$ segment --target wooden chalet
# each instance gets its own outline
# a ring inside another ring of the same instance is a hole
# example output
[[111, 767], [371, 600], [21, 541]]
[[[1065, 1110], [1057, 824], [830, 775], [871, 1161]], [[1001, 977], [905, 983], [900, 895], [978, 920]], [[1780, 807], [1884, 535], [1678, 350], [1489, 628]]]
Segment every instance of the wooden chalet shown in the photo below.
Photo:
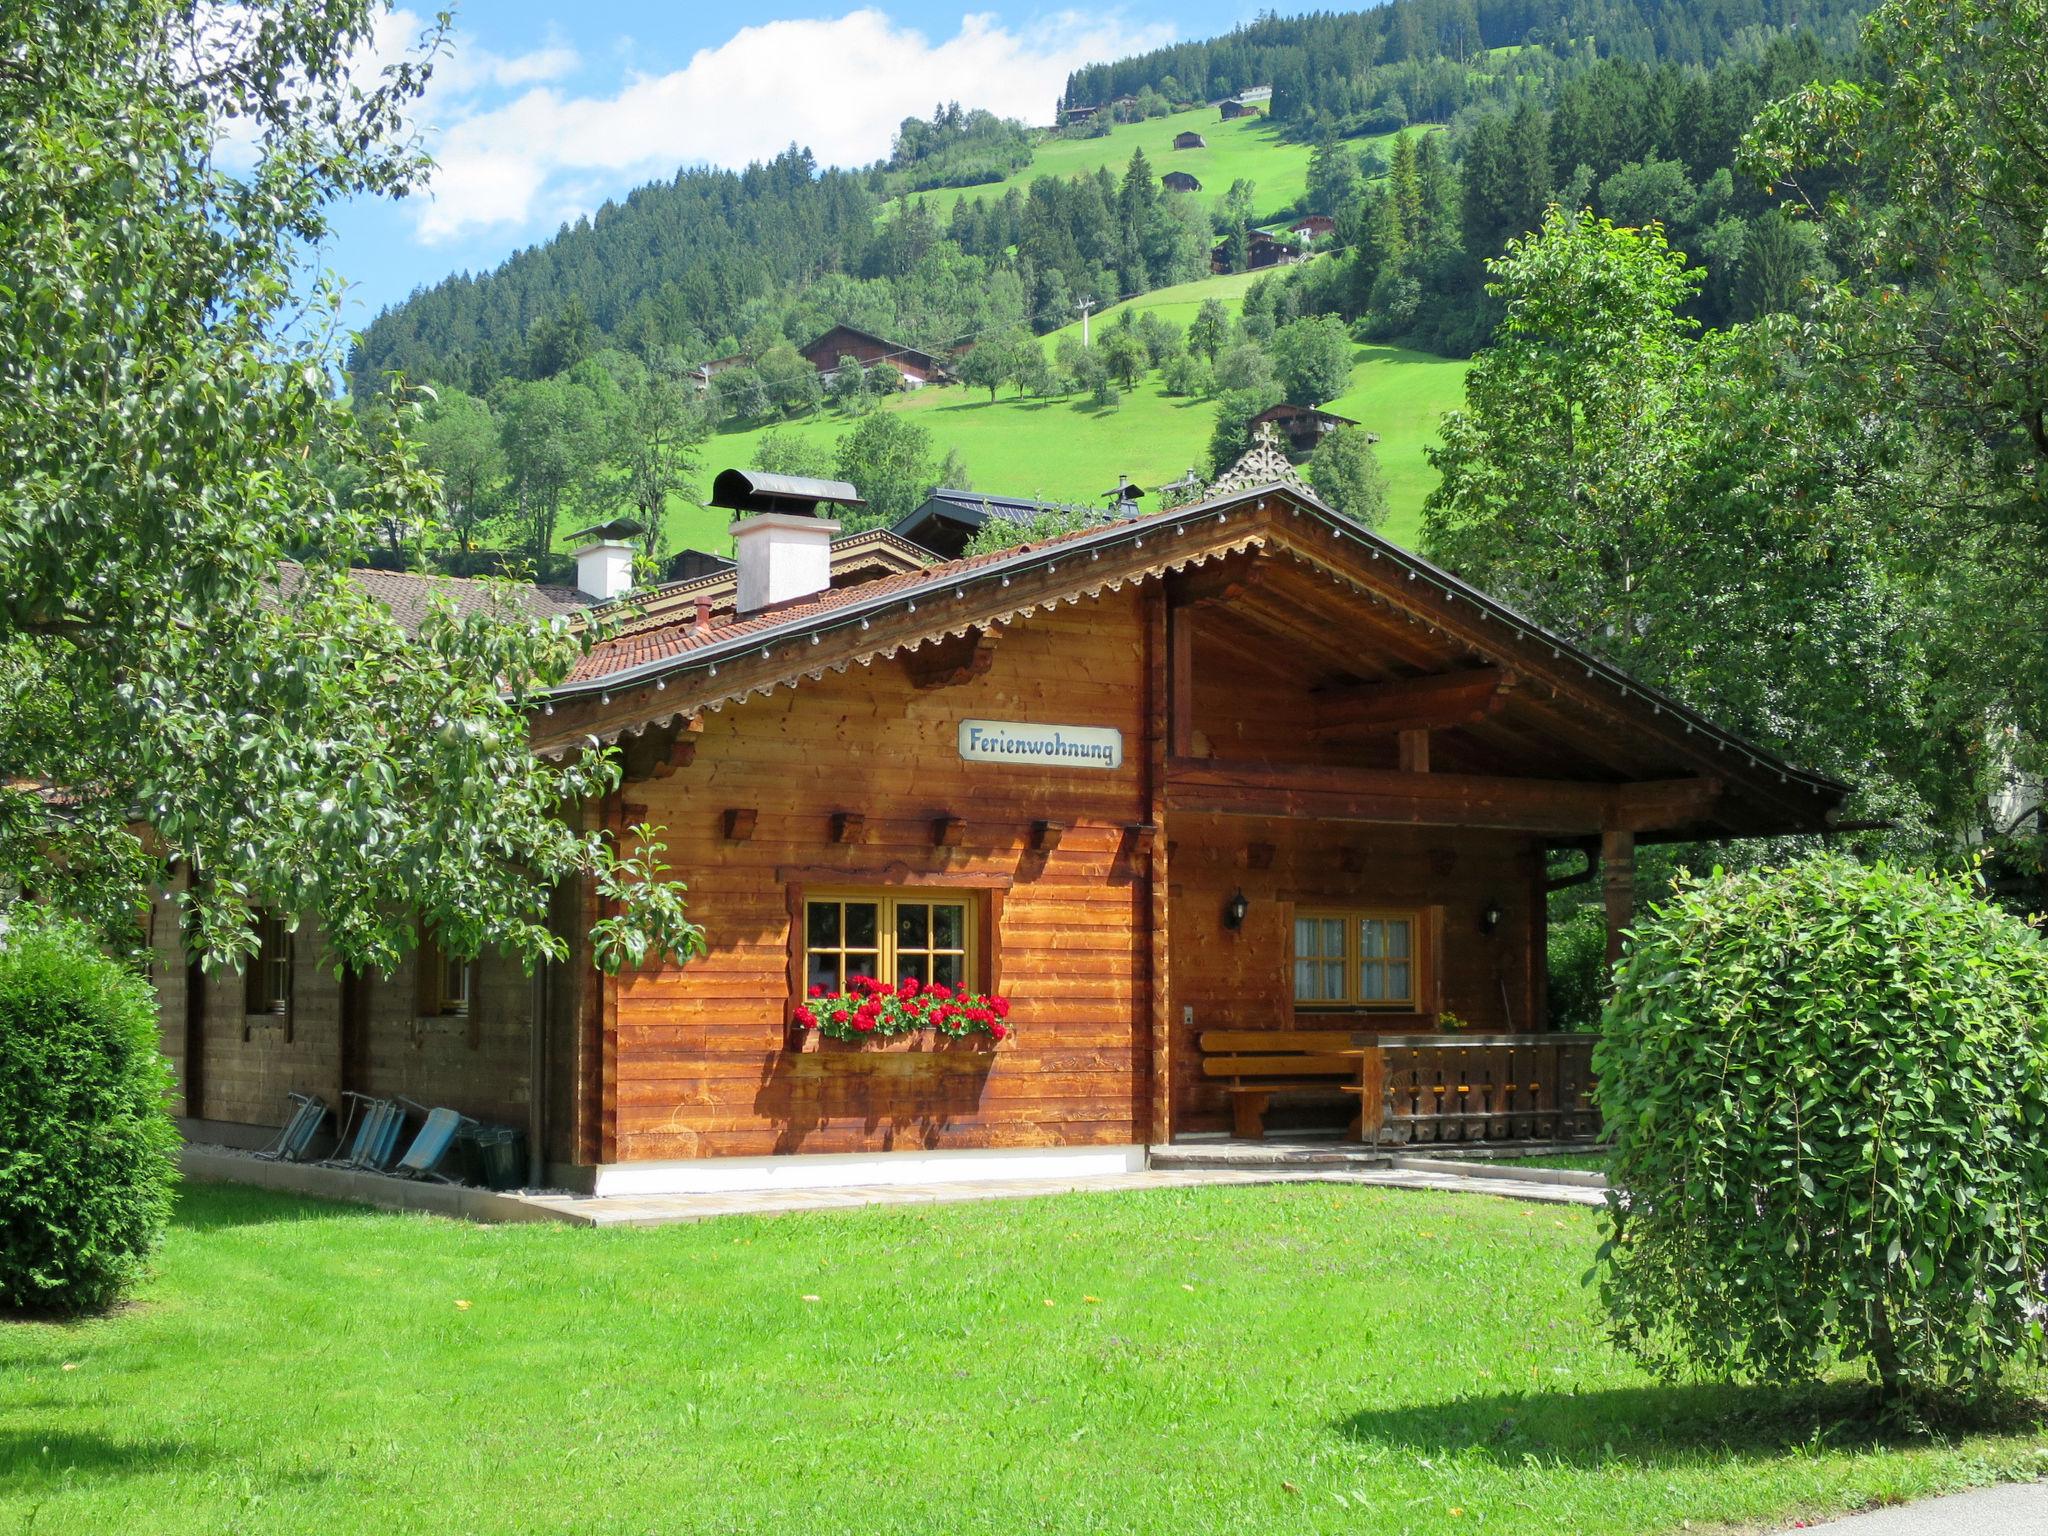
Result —
[[[159, 931], [167, 1039], [191, 1116], [276, 1123], [286, 1092], [397, 1092], [527, 1128], [555, 1181], [621, 1193], [1122, 1170], [1177, 1136], [1318, 1121], [1365, 1136], [1558, 1134], [1590, 1128], [1582, 1039], [1546, 1030], [1546, 857], [1579, 849], [1620, 942], [1637, 842], [1819, 832], [1835, 819], [1845, 786], [1794, 769], [1324, 506], [1263, 446], [1199, 501], [1023, 547], [832, 586], [830, 497], [739, 506], [737, 610], [720, 621], [691, 608], [600, 641], [532, 723], [542, 754], [618, 747], [625, 781], [586, 817], [625, 840], [637, 823], [660, 825], [710, 953], [606, 978], [588, 964], [583, 937], [602, 910], [590, 889], [561, 891], [556, 919], [573, 957], [531, 979], [497, 958], [453, 966], [428, 947], [396, 977], [330, 976], [315, 932], [267, 931], [250, 981], [189, 973]], [[1009, 998], [1011, 1037], [1001, 1041], [826, 1042], [791, 1025], [809, 990], [859, 974], [943, 980]]]
[[1314, 241], [1326, 240], [1335, 234], [1336, 222], [1331, 216], [1323, 214], [1309, 214], [1289, 226], [1290, 233], [1307, 235]]
[[1163, 190], [1185, 193], [1198, 192], [1201, 188], [1201, 181], [1191, 174], [1179, 171], [1169, 171], [1160, 177]]
[[1207, 147], [1205, 138], [1200, 132], [1193, 130], [1186, 130], [1176, 134], [1171, 146], [1175, 150], [1203, 149]]
[[1356, 421], [1342, 415], [1313, 407], [1281, 402], [1249, 418], [1248, 424], [1255, 439], [1259, 437], [1261, 428], [1269, 427], [1278, 438], [1284, 440], [1289, 451], [1297, 454], [1311, 452], [1324, 436], [1343, 427], [1358, 426]]
[[895, 367], [913, 388], [941, 378], [946, 372], [944, 363], [932, 354], [906, 344], [894, 342], [843, 324], [833, 327], [800, 349], [800, 354], [818, 370], [828, 385], [836, 374], [841, 357], [852, 357], [864, 371], [883, 362]]
[[1262, 115], [1265, 110], [1264, 103], [1238, 96], [1224, 99], [1220, 104], [1220, 120], [1229, 121]]
[[[1263, 230], [1254, 230], [1247, 233], [1245, 270], [1259, 270], [1287, 263], [1295, 259], [1299, 252], [1296, 246]], [[1230, 243], [1227, 239], [1218, 243], [1212, 250], [1212, 272], [1225, 273], [1231, 270]]]

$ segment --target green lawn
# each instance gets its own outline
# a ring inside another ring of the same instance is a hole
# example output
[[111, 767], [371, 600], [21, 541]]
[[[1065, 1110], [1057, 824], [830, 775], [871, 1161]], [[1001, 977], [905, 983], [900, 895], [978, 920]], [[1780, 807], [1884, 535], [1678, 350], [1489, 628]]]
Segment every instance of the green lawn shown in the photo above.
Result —
[[1603, 1344], [1581, 1276], [1596, 1238], [1590, 1213], [1476, 1198], [1319, 1185], [1108, 1194], [718, 1221], [649, 1231], [470, 1226], [207, 1187], [188, 1190], [158, 1274], [129, 1309], [91, 1324], [0, 1324], [0, 1530], [12, 1532], [721, 1532], [1339, 1532], [1646, 1533], [1819, 1514], [2037, 1471], [2045, 1459], [2033, 1432], [1875, 1444], [1864, 1430], [1833, 1428], [1846, 1399], [1654, 1384]]
[[[1207, 206], [1219, 200], [1236, 178], [1256, 183], [1258, 218], [1273, 219], [1292, 207], [1305, 191], [1311, 145], [1286, 141], [1265, 117], [1220, 121], [1218, 109], [1205, 107], [1133, 124], [1119, 124], [1101, 138], [1048, 138], [1037, 145], [1031, 163], [1002, 181], [970, 188], [934, 190], [921, 194], [943, 225], [962, 196], [999, 201], [1011, 187], [1026, 191], [1031, 181], [1046, 175], [1068, 178], [1107, 167], [1120, 178], [1134, 149], [1142, 149], [1157, 176], [1175, 169], [1193, 174], [1202, 184], [1199, 192], [1188, 194]], [[1172, 139], [1190, 128], [1204, 135], [1205, 149], [1173, 150]], [[1361, 150], [1369, 143], [1392, 143], [1392, 134], [1382, 138], [1353, 140], [1352, 148]]]

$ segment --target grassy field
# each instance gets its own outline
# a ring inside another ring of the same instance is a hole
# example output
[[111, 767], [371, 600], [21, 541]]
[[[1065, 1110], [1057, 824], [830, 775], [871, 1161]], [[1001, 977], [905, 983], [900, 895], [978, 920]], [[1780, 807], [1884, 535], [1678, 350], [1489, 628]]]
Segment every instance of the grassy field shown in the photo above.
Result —
[[1655, 1384], [1604, 1345], [1581, 1276], [1596, 1238], [1589, 1212], [1467, 1197], [1294, 1186], [1144, 1192], [721, 1221], [648, 1231], [479, 1226], [340, 1208], [248, 1190], [188, 1188], [158, 1275], [127, 1310], [95, 1323], [0, 1325], [0, 1531], [41, 1533], [736, 1532], [1453, 1532], [1614, 1536], [1772, 1522], [2036, 1472], [2045, 1461], [2034, 1432], [1882, 1443], [1840, 1419], [1847, 1397]]
[[[1003, 181], [965, 189], [944, 189], [920, 193], [943, 224], [962, 196], [999, 201], [1012, 186], [1024, 191], [1033, 180], [1046, 175], [1068, 178], [1106, 167], [1121, 178], [1134, 149], [1142, 149], [1158, 176], [1175, 169], [1193, 174], [1201, 183], [1201, 191], [1189, 194], [1206, 207], [1220, 199], [1236, 178], [1248, 179], [1256, 185], [1258, 218], [1275, 219], [1295, 204], [1305, 191], [1311, 145], [1285, 141], [1265, 117], [1220, 121], [1217, 109], [1204, 107], [1138, 123], [1117, 125], [1103, 138], [1050, 138], [1038, 144], [1031, 163]], [[1172, 139], [1190, 128], [1204, 135], [1205, 149], [1173, 150]], [[1393, 140], [1390, 134], [1383, 139], [1354, 140], [1353, 148]]]
[[[1165, 396], [1155, 374], [1129, 393], [1114, 412], [1098, 409], [1084, 397], [1019, 401], [1005, 388], [992, 405], [986, 391], [955, 386], [907, 392], [883, 408], [912, 413], [930, 429], [939, 456], [956, 449], [977, 489], [1058, 500], [1092, 500], [1125, 473], [1146, 487], [1176, 479], [1191, 465], [1204, 466], [1216, 411], [1213, 402]], [[1437, 478], [1424, 456], [1443, 413], [1461, 403], [1466, 362], [1384, 345], [1361, 344], [1356, 350], [1350, 387], [1330, 407], [1380, 434], [1378, 453], [1388, 481], [1390, 517], [1383, 531], [1399, 542], [1415, 541], [1422, 502]], [[699, 506], [718, 470], [749, 464], [765, 427], [716, 435], [705, 447], [697, 497], [671, 501], [668, 546], [728, 551], [729, 515]], [[1205, 299], [1218, 296], [1235, 313], [1256, 274], [1232, 274], [1157, 290], [1091, 318], [1093, 328], [1112, 322], [1123, 309], [1159, 312], [1185, 327]], [[837, 411], [825, 410], [781, 429], [828, 449], [852, 424]], [[1049, 350], [1065, 330], [1043, 338]]]

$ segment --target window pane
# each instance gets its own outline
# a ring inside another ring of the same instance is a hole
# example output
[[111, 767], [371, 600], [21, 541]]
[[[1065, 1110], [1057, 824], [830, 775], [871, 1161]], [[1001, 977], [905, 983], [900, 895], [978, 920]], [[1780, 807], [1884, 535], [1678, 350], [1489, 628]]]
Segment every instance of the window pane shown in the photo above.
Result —
[[835, 953], [814, 951], [808, 957], [808, 986], [822, 986], [828, 994], [840, 991], [838, 971], [839, 956]]
[[1329, 1000], [1343, 1000], [1345, 993], [1345, 969], [1342, 960], [1322, 963], [1324, 997]]
[[898, 945], [905, 948], [920, 949], [929, 947], [930, 909], [926, 904], [898, 903], [896, 910], [896, 938]]
[[965, 949], [965, 907], [961, 905], [935, 905], [932, 909], [933, 944], [935, 948]]
[[1296, 918], [1294, 928], [1294, 944], [1297, 957], [1309, 957], [1317, 954], [1317, 944], [1320, 934], [1320, 926], [1316, 920], [1307, 918]]
[[869, 952], [848, 952], [845, 957], [845, 969], [847, 977], [860, 976], [874, 977], [879, 975], [879, 955], [870, 950]]
[[1385, 1000], [1386, 996], [1386, 964], [1382, 960], [1363, 961], [1360, 966], [1360, 984], [1362, 1000], [1371, 1001]]
[[1316, 952], [1325, 956], [1339, 957], [1344, 954], [1344, 921], [1340, 918], [1322, 920], [1320, 924], [1322, 931], [1320, 949]]
[[1389, 1000], [1404, 1001], [1411, 997], [1410, 982], [1410, 966], [1406, 961], [1391, 962], [1387, 968], [1387, 996]]
[[816, 902], [808, 904], [807, 941], [809, 946], [815, 948], [837, 947], [840, 942], [840, 909], [837, 903]]
[[1379, 919], [1362, 919], [1360, 925], [1361, 956], [1368, 958], [1377, 958], [1386, 954], [1384, 925]]
[[897, 979], [899, 983], [913, 978], [922, 983], [930, 981], [930, 955], [923, 953], [899, 953], [897, 964]]
[[1295, 999], [1299, 1002], [1325, 1001], [1321, 989], [1321, 967], [1312, 959], [1297, 959], [1295, 966]]
[[1406, 958], [1410, 955], [1411, 925], [1407, 920], [1391, 920], [1384, 923], [1387, 955], [1396, 958]]
[[870, 902], [849, 902], [844, 904], [845, 918], [845, 942], [848, 948], [875, 948], [879, 942], [878, 904]]
[[965, 985], [965, 956], [960, 954], [939, 954], [932, 957], [932, 980], [956, 989]]

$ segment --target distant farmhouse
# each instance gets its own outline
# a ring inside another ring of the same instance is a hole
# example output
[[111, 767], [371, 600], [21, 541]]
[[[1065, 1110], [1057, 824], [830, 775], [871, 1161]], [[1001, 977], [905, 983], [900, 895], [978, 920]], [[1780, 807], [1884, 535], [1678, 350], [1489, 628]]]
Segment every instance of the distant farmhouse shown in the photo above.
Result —
[[[1299, 254], [1295, 246], [1262, 230], [1253, 230], [1247, 237], [1246, 270], [1259, 270], [1292, 261]], [[1217, 243], [1212, 252], [1211, 270], [1215, 273], [1224, 273], [1230, 270], [1229, 240]]]
[[[1250, 418], [1248, 424], [1257, 439], [1261, 425], [1270, 426], [1285, 442], [1291, 454], [1311, 453], [1321, 438], [1340, 428], [1359, 425], [1353, 419], [1320, 409], [1283, 402], [1267, 409]], [[1368, 434], [1368, 441], [1377, 442], [1377, 434]]]
[[1164, 174], [1161, 178], [1161, 184], [1165, 190], [1176, 192], [1198, 192], [1201, 188], [1201, 182], [1194, 176], [1185, 172], [1173, 171]]
[[1268, 108], [1272, 93], [1271, 86], [1247, 87], [1217, 103], [1223, 121], [1262, 115]]
[[799, 350], [801, 355], [816, 368], [827, 385], [835, 378], [840, 357], [851, 357], [865, 370], [885, 362], [899, 371], [911, 387], [918, 387], [943, 377], [947, 371], [943, 362], [928, 352], [842, 324], [835, 326]]
[[1176, 150], [1201, 149], [1207, 147], [1205, 137], [1195, 130], [1186, 130], [1176, 135], [1172, 147]]
[[1309, 214], [1290, 226], [1290, 232], [1298, 235], [1306, 234], [1313, 240], [1323, 240], [1333, 235], [1336, 227], [1334, 219], [1325, 214]]

